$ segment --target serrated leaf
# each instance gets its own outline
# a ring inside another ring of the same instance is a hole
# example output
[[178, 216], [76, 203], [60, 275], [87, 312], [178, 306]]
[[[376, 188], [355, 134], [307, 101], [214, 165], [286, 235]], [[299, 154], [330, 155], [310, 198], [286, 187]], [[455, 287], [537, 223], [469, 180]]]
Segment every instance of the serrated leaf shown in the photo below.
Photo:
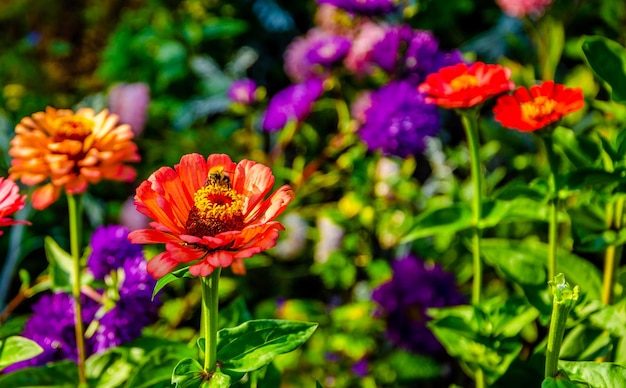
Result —
[[19, 336], [11, 336], [0, 341], [0, 370], [8, 366], [18, 362], [30, 359], [42, 353], [43, 350], [39, 344], [30, 339]]
[[301, 346], [313, 333], [317, 329], [318, 323], [281, 320], [266, 320], [255, 320], [246, 322], [234, 328], [221, 329], [218, 333], [217, 358], [223, 371], [248, 372], [256, 370], [270, 363], [276, 355], [289, 352]]

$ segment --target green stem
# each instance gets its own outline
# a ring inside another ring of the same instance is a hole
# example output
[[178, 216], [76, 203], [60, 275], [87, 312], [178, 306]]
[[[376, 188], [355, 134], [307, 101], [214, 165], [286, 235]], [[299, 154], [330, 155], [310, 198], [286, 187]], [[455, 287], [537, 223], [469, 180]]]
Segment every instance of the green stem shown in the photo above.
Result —
[[219, 300], [218, 289], [221, 267], [217, 267], [208, 277], [202, 277], [202, 314], [203, 320], [205, 341], [204, 370], [207, 374], [211, 374], [215, 372], [217, 363], [216, 357], [217, 351], [218, 312], [218, 306]]
[[568, 314], [575, 305], [578, 299], [580, 291], [579, 286], [571, 287], [565, 280], [564, 275], [560, 273], [548, 282], [551, 288], [553, 296], [553, 305], [547, 344], [546, 351], [545, 377], [555, 378], [558, 373], [558, 363], [560, 350], [565, 331]]
[[[619, 265], [621, 253], [621, 246], [610, 245], [606, 250], [605, 255], [605, 260], [603, 278], [602, 301], [603, 305], [610, 305], [612, 302], [615, 277], [615, 272]], [[611, 216], [607, 218], [607, 224], [608, 228], [614, 226], [617, 231], [621, 230], [624, 207], [624, 197], [619, 197], [615, 203], [607, 205], [607, 211]]]
[[553, 279], [557, 272], [557, 250], [558, 224], [559, 190], [557, 176], [558, 168], [558, 164], [553, 146], [552, 137], [552, 132], [548, 131], [546, 135], [542, 137], [545, 147], [550, 169], [550, 189], [549, 212], [549, 221], [548, 243], [549, 247], [548, 260], [548, 278]]
[[485, 376], [484, 372], [482, 369], [478, 368], [475, 372], [475, 378], [474, 376], [476, 388], [482, 388], [486, 387]]
[[549, 333], [546, 354], [545, 377], [556, 377], [558, 372], [558, 364], [560, 349], [565, 330], [565, 326], [568, 316], [569, 310], [560, 305], [558, 306], [554, 306], [552, 313]]
[[473, 189], [472, 208], [473, 217], [472, 220], [473, 227], [472, 236], [473, 274], [472, 297], [472, 302], [474, 305], [479, 304], [481, 300], [482, 280], [482, 264], [480, 250], [481, 229], [479, 224], [482, 218], [482, 182], [480, 158], [479, 153], [480, 149], [478, 127], [478, 114], [477, 110], [470, 110], [461, 112], [462, 123], [465, 130], [470, 153], [471, 175]]
[[80, 259], [81, 255], [80, 251], [80, 247], [82, 224], [82, 195], [75, 196], [68, 194], [69, 225], [70, 229], [70, 244], [71, 256], [73, 261], [72, 286], [72, 294], [74, 299], [75, 327], [75, 332], [77, 347], [78, 358], [77, 365], [80, 385], [85, 386], [87, 385], [85, 370], [85, 352], [84, 331], [82, 319], [82, 308], [80, 299], [81, 277], [82, 271]]

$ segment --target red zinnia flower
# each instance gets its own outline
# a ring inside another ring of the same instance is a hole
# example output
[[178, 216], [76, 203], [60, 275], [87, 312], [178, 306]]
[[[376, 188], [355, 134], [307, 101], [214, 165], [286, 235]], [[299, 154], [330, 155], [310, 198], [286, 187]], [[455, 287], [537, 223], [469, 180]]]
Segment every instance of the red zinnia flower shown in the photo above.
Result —
[[135, 203], [139, 211], [155, 221], [149, 224], [155, 229], [143, 229], [130, 232], [129, 239], [135, 244], [164, 243], [166, 250], [148, 261], [148, 271], [154, 278], [160, 278], [182, 264], [191, 264], [188, 271], [194, 276], [208, 276], [215, 268], [232, 266], [233, 273], [245, 274], [245, 267], [242, 260], [274, 246], [280, 230], [285, 229], [275, 218], [282, 213], [295, 195], [287, 184], [266, 198], [275, 181], [270, 168], [247, 159], [235, 164], [226, 154], [212, 154], [205, 160], [199, 153], [182, 156], [180, 163], [173, 168], [163, 167], [155, 172], [136, 189]]
[[532, 86], [528, 89], [521, 87], [517, 88], [513, 94], [501, 96], [498, 100], [493, 110], [495, 120], [501, 123], [504, 127], [517, 129], [521, 131], [535, 131], [559, 120], [565, 115], [578, 110], [584, 106], [583, 94], [581, 88], [567, 88], [563, 85], [554, 83], [554, 81], [546, 81], [539, 85]]
[[475, 62], [469, 66], [465, 63], [461, 63], [451, 66], [443, 67], [436, 73], [429, 74], [424, 83], [420, 84], [418, 90], [427, 95], [424, 100], [428, 103], [433, 103], [443, 108], [451, 109], [458, 108], [468, 108], [478, 105], [491, 97], [513, 89], [514, 84], [510, 79], [510, 69], [497, 65]]
[[[0, 226], [8, 226], [16, 224], [30, 224], [26, 221], [17, 221], [8, 217], [24, 207], [26, 195], [20, 195], [18, 186], [14, 181], [0, 177]], [[0, 231], [0, 235], [2, 235], [3, 231]]]

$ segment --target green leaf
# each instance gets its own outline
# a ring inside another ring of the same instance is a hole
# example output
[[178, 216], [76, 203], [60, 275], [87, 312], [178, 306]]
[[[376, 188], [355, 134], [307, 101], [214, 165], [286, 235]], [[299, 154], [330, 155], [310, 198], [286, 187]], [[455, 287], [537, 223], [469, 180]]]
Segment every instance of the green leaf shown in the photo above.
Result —
[[554, 377], [549, 377], [545, 378], [541, 385], [541, 388], [578, 388], [580, 387], [576, 384], [562, 377], [552, 378]]
[[75, 388], [79, 386], [76, 364], [71, 361], [67, 360], [55, 363], [49, 363], [45, 366], [24, 368], [6, 375], [0, 375], [0, 387], [24, 387], [71, 388]]
[[[221, 372], [219, 367], [212, 375], [208, 383], [208, 388], [229, 388], [230, 386], [231, 380], [230, 376]], [[203, 386], [207, 385], [205, 383]]]
[[579, 136], [575, 132], [570, 129], [562, 127], [557, 127], [553, 133], [554, 145], [563, 152], [563, 153], [575, 167], [580, 168], [598, 167], [599, 165], [600, 150], [598, 144], [587, 137]]
[[[498, 269], [509, 279], [524, 285], [536, 285], [547, 282], [545, 271], [547, 265], [548, 245], [542, 242], [530, 238], [522, 241], [518, 241], [503, 239], [482, 239], [481, 246], [486, 261]], [[600, 294], [602, 287], [602, 280], [599, 270], [590, 262], [572, 253], [562, 249], [557, 250], [557, 271], [564, 273], [567, 280], [573, 284], [579, 284], [581, 292], [586, 294], [589, 299], [600, 299]], [[539, 270], [544, 267], [544, 271]]]
[[271, 320], [252, 320], [236, 327], [223, 329], [218, 332], [217, 358], [221, 365], [221, 369], [225, 371], [242, 372], [254, 371], [270, 363], [276, 355], [289, 352], [301, 346], [313, 333], [317, 329], [318, 323], [281, 320]]
[[73, 266], [73, 260], [70, 254], [60, 247], [52, 237], [46, 236], [44, 240], [45, 253], [50, 265], [49, 270], [52, 283], [52, 289], [55, 291], [70, 291], [71, 289]]
[[479, 368], [485, 371], [487, 383], [491, 383], [504, 374], [511, 363], [515, 360], [522, 349], [522, 343], [516, 338], [507, 338], [503, 336], [495, 336], [485, 334], [493, 324], [485, 312], [474, 306], [458, 306], [450, 308], [429, 309], [428, 314], [435, 317], [432, 321], [428, 322], [428, 326], [450, 355], [465, 362], [473, 370]]
[[8, 337], [18, 335], [22, 333], [25, 325], [29, 318], [28, 316], [15, 316], [10, 319], [1, 325], [0, 326], [0, 340]]
[[102, 353], [93, 355], [86, 360], [85, 369], [87, 373], [87, 377], [91, 380], [95, 380], [96, 384], [91, 383], [90, 386], [106, 388], [111, 387], [118, 387], [128, 380], [134, 366], [128, 359], [128, 350], [121, 348], [112, 348]]
[[576, 190], [591, 186], [594, 186], [599, 189], [614, 186], [624, 181], [624, 179], [619, 172], [609, 172], [603, 169], [585, 168], [581, 168], [567, 175], [564, 180], [564, 188], [571, 190]]
[[12, 336], [0, 341], [0, 370], [12, 364], [32, 358], [42, 353], [43, 349], [35, 341], [19, 336]]
[[223, 309], [220, 310], [218, 327], [222, 328], [233, 327], [241, 324], [252, 319], [252, 315], [248, 309], [246, 305], [245, 300], [241, 297], [239, 297], [234, 300], [227, 306]]
[[593, 387], [623, 387], [626, 380], [626, 367], [616, 364], [604, 362], [601, 363], [588, 361], [559, 361], [559, 368], [563, 370], [568, 376], [571, 381], [581, 383], [586, 383]]
[[453, 233], [472, 227], [472, 212], [468, 205], [459, 203], [448, 207], [435, 209], [424, 212], [416, 218], [412, 231], [402, 238], [401, 243], [404, 243], [442, 233]]
[[[171, 344], [159, 346], [151, 350], [141, 358], [138, 365], [133, 371], [126, 385], [126, 388], [141, 388], [164, 387], [171, 387], [171, 382], [172, 372], [181, 359], [195, 357], [197, 353], [186, 345], [173, 343]], [[131, 348], [133, 352], [137, 348]]]
[[614, 305], [605, 306], [599, 311], [591, 315], [590, 319], [593, 324], [607, 331], [617, 337], [626, 338], [626, 299], [622, 299], [620, 302]]
[[175, 384], [177, 388], [196, 388], [200, 386], [205, 379], [206, 375], [202, 367], [199, 362], [192, 358], [185, 358], [176, 365], [172, 374], [171, 380], [172, 384]]
[[422, 380], [435, 378], [441, 375], [442, 371], [442, 368], [439, 362], [432, 358], [418, 354], [414, 354], [402, 351], [398, 351], [391, 354], [386, 362], [393, 371], [395, 371], [398, 381]]
[[508, 279], [516, 283], [524, 285], [545, 285], [547, 280], [545, 258], [543, 257], [539, 258], [532, 255], [524, 249], [523, 245], [510, 240], [500, 239], [483, 239], [481, 242], [481, 251], [484, 257], [486, 263], [494, 267]]
[[233, 37], [242, 34], [248, 29], [248, 25], [246, 21], [238, 19], [220, 17], [209, 19], [202, 25], [203, 37], [208, 40], [211, 39], [222, 39], [228, 37]]
[[154, 298], [159, 291], [168, 284], [175, 280], [179, 278], [194, 278], [188, 271], [189, 266], [176, 270], [167, 274], [161, 278], [158, 279], [155, 285], [152, 295], [152, 301]]
[[583, 52], [589, 65], [597, 76], [611, 87], [611, 97], [614, 101], [621, 102], [626, 102], [626, 50], [618, 43], [607, 38], [599, 36], [592, 36], [585, 39], [582, 46]]

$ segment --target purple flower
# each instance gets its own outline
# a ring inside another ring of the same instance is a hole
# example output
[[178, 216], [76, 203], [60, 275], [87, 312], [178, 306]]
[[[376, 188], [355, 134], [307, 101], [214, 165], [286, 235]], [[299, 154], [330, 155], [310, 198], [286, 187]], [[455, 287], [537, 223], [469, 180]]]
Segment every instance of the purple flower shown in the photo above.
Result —
[[256, 98], [255, 94], [257, 86], [254, 80], [248, 79], [241, 79], [233, 82], [227, 91], [227, 95], [229, 99], [235, 103], [246, 105], [250, 105], [256, 102]]
[[[74, 303], [71, 295], [63, 293], [44, 294], [37, 302], [32, 305], [33, 314], [27, 322], [21, 335], [38, 343], [43, 348], [43, 353], [31, 359], [16, 363], [4, 369], [4, 373], [31, 366], [43, 365], [48, 362], [68, 359], [76, 361], [77, 357], [76, 341], [74, 327]], [[82, 301], [83, 307], [83, 322], [91, 320], [95, 314], [97, 307], [95, 302], [84, 297]]]
[[115, 306], [100, 318], [98, 328], [92, 339], [94, 352], [99, 353], [111, 347], [118, 346], [140, 336], [143, 328], [153, 322], [157, 315], [159, 303], [151, 301], [152, 291], [156, 282], [147, 272], [146, 267], [147, 263], [143, 257], [128, 258], [123, 264], [124, 274], [123, 282], [119, 286], [119, 300], [115, 301]]
[[312, 43], [306, 55], [308, 62], [314, 65], [318, 64], [324, 67], [328, 67], [343, 59], [348, 52], [351, 45], [350, 40], [345, 37], [337, 35], [329, 35], [316, 40]]
[[459, 63], [463, 61], [462, 55], [457, 49], [450, 52], [440, 51], [438, 42], [430, 31], [415, 30], [410, 41], [404, 59], [404, 66], [407, 73], [413, 84], [418, 84], [422, 82], [428, 74], [436, 72], [441, 68]]
[[138, 257], [143, 258], [143, 253], [142, 246], [138, 244], [132, 244], [127, 238], [129, 232], [128, 228], [117, 225], [103, 226], [96, 229], [93, 234], [90, 242], [91, 248], [91, 253], [88, 259], [87, 265], [93, 274], [95, 279], [102, 280], [114, 270], [122, 267], [126, 260]]
[[412, 37], [412, 29], [407, 25], [403, 25], [399, 26], [394, 26], [387, 29], [384, 37], [373, 46], [371, 57], [372, 62], [388, 73], [395, 73], [399, 55], [400, 57], [401, 46], [406, 44]]
[[270, 101], [262, 122], [262, 128], [266, 131], [273, 132], [284, 128], [288, 121], [293, 120], [302, 121], [309, 113], [314, 102], [319, 98], [323, 91], [323, 81], [319, 79], [310, 79], [301, 83], [291, 85], [277, 93]]
[[358, 377], [363, 378], [367, 376], [368, 374], [368, 368], [369, 364], [367, 358], [363, 357], [365, 358], [363, 358], [352, 365], [352, 372]]
[[[116, 225], [99, 227], [92, 235], [91, 244], [92, 252], [88, 260], [88, 266], [97, 280], [106, 280], [108, 290], [101, 289], [85, 291], [81, 297], [83, 327], [88, 328], [97, 323], [97, 330], [85, 340], [87, 356], [121, 344], [140, 336], [143, 328], [153, 322], [157, 315], [159, 304], [158, 297], [152, 302], [152, 294], [156, 281], [147, 273], [145, 260], [140, 245], [131, 244], [128, 240], [129, 229]], [[35, 341], [45, 350], [42, 354], [34, 358], [10, 366], [4, 371], [11, 371], [25, 367], [42, 365], [48, 362], [68, 359], [76, 361], [77, 355], [74, 328], [74, 309], [72, 296], [64, 293], [56, 293], [51, 295], [44, 295], [33, 307], [33, 314], [26, 324], [22, 335]]]
[[425, 324], [429, 319], [426, 313], [428, 308], [457, 305], [465, 302], [465, 298], [459, 293], [453, 275], [444, 271], [438, 264], [430, 265], [413, 256], [409, 255], [392, 263], [393, 275], [392, 280], [375, 289], [371, 298], [380, 305], [375, 315], [384, 317], [387, 323], [386, 336], [394, 345], [412, 352], [424, 354], [436, 354], [443, 348]]
[[144, 83], [134, 83], [130, 84], [120, 84], [113, 88], [109, 94], [109, 105], [111, 112], [118, 115], [121, 123], [130, 125], [135, 136], [140, 135], [144, 128], [147, 117], [147, 111], [150, 100], [150, 90], [148, 85]]
[[398, 7], [395, 0], [318, 0], [318, 4], [329, 4], [355, 14], [368, 15], [378, 15], [391, 13]]
[[394, 81], [372, 92], [370, 96], [370, 107], [364, 111], [364, 122], [357, 133], [367, 145], [370, 150], [382, 150], [384, 154], [397, 156], [402, 158], [423, 151], [425, 147], [425, 137], [434, 136], [439, 130], [439, 114], [435, 105], [425, 103], [423, 95], [417, 91], [416, 87], [407, 81]]

